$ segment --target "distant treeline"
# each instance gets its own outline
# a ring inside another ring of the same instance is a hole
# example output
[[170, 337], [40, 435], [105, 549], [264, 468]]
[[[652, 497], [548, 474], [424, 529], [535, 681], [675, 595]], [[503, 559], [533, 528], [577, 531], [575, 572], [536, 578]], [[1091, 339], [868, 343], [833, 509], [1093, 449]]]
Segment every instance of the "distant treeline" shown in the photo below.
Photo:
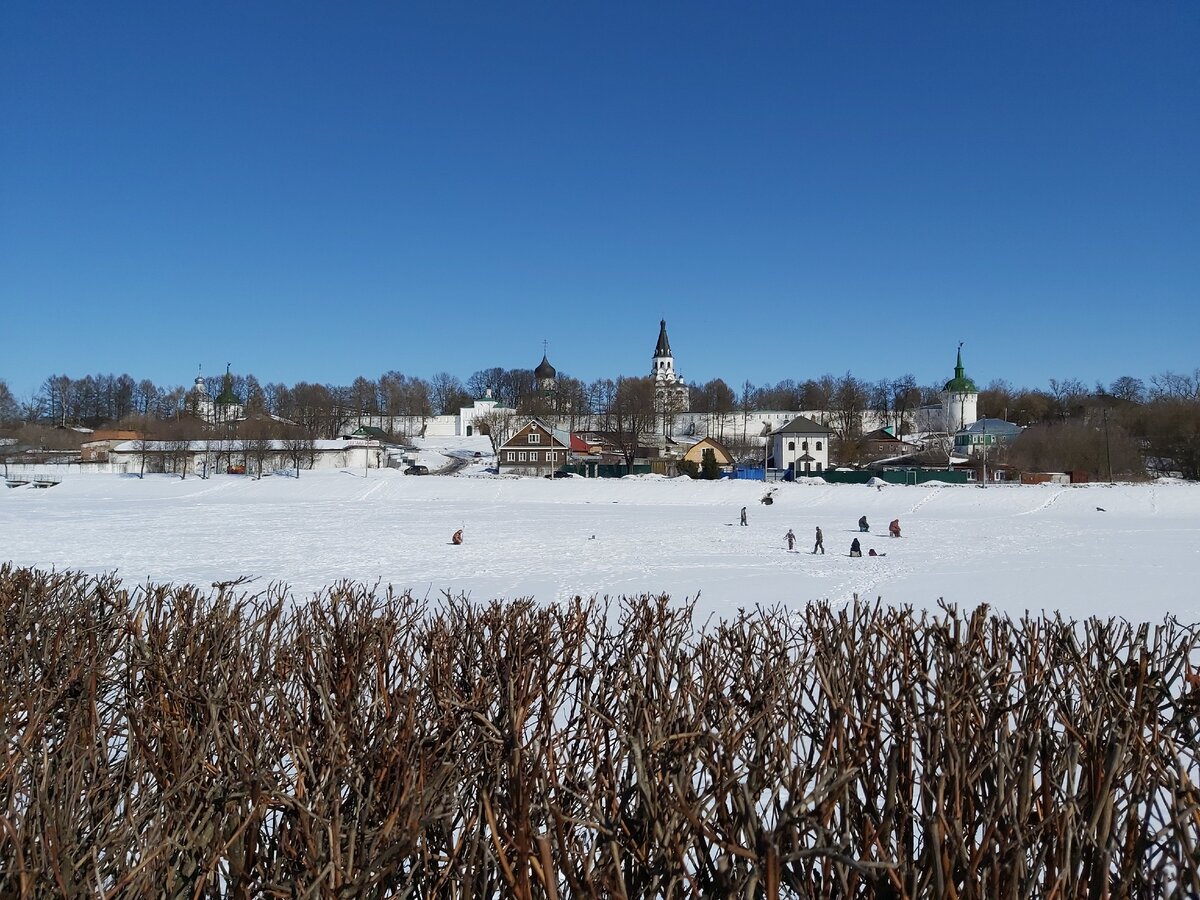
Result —
[[277, 587], [249, 595], [240, 584], [126, 586], [115, 578], [50, 573], [0, 566], [0, 734], [0, 897], [35, 897], [763, 897], [961, 898], [1197, 896], [1200, 892], [1200, 629], [1169, 620], [1161, 625], [966, 614], [948, 606], [935, 613], [868, 605], [758, 610], [700, 624], [691, 605], [653, 597], [610, 602], [430, 602], [343, 582], [302, 603]]
[[[1127, 376], [1089, 388], [1077, 379], [1051, 380], [1048, 389], [1016, 388], [998, 379], [979, 391], [978, 414], [1038, 428], [1010, 448], [1013, 458], [996, 457], [1020, 468], [1089, 471], [1096, 477], [1178, 473], [1189, 479], [1200, 479], [1200, 369], [1189, 376], [1168, 372], [1144, 381]], [[476, 372], [465, 382], [445, 371], [426, 379], [389, 371], [375, 380], [359, 377], [350, 385], [260, 383], [253, 375], [231, 375], [231, 386], [249, 418], [266, 414], [299, 426], [312, 437], [335, 437], [342, 428], [364, 416], [425, 418], [454, 412], [489, 392], [504, 405], [529, 414], [552, 416], [570, 426], [622, 431], [634, 419], [639, 433], [647, 430], [643, 420], [652, 413], [653, 391], [646, 378], [599, 379], [586, 383], [560, 372], [553, 397], [540, 394], [532, 370], [492, 368]], [[758, 386], [745, 381], [737, 391], [720, 378], [690, 388], [689, 411], [719, 417], [759, 410], [797, 410], [819, 415], [839, 436], [837, 464], [862, 462], [863, 449], [855, 444], [866, 422], [890, 424], [899, 437], [915, 431], [919, 406], [937, 400], [940, 385], [918, 386], [911, 375], [869, 382], [849, 374]], [[172, 423], [193, 423], [198, 397], [193, 388], [163, 387], [125, 375], [54, 376], [47, 378], [36, 395], [20, 403], [0, 380], [0, 428], [12, 433], [21, 426], [125, 426], [143, 431], [172, 432]], [[223, 390], [223, 376], [204, 379], [209, 398]], [[746, 451], [746, 432], [739, 435], [720, 433], [738, 451]], [[39, 443], [49, 449], [55, 442], [42, 436]]]

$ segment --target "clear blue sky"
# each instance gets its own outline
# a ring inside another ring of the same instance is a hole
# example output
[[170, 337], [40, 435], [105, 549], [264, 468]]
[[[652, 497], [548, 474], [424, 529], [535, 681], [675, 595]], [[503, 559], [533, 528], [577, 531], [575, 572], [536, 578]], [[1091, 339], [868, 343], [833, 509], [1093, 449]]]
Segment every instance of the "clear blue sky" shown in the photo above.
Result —
[[535, 365], [548, 339], [552, 363], [579, 378], [648, 373], [659, 317], [666, 317], [679, 370], [689, 381], [771, 382], [847, 372], [870, 379], [912, 372], [923, 384], [948, 379], [959, 339], [972, 377], [1037, 387], [1056, 377], [1104, 381], [1200, 366], [1200, 3], [939, 3], [103, 3], [11, 1], [0, 5], [0, 331], [0, 375], [22, 399], [50, 374], [122, 373], [176, 385], [231, 364], [266, 381], [344, 382], [394, 369], [413, 375]]

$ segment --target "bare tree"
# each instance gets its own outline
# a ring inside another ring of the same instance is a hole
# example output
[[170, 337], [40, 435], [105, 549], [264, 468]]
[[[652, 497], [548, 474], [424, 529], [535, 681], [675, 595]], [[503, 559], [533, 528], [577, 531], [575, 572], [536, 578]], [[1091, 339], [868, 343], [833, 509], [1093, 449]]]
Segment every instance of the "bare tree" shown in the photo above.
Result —
[[315, 442], [310, 432], [302, 434], [292, 434], [283, 440], [284, 453], [294, 467], [295, 477], [299, 478], [301, 468], [311, 469], [315, 461]]
[[906, 374], [894, 380], [891, 385], [892, 395], [892, 407], [895, 413], [897, 422], [897, 437], [901, 439], [908, 430], [910, 424], [908, 416], [920, 406], [920, 392], [912, 374]]
[[20, 420], [20, 408], [8, 385], [4, 380], [0, 380], [0, 426], [11, 426], [17, 424]]
[[612, 434], [615, 445], [624, 458], [627, 469], [631, 473], [643, 437], [652, 432], [656, 417], [655, 400], [655, 384], [652, 376], [638, 377], [623, 377], [618, 379], [613, 403], [612, 416], [615, 429]]
[[1088, 395], [1087, 387], [1080, 380], [1071, 378], [1061, 380], [1050, 378], [1049, 383], [1054, 404], [1054, 412], [1059, 419], [1064, 421], [1071, 416], [1072, 412], [1082, 405]]
[[1114, 398], [1133, 403], [1139, 403], [1144, 402], [1146, 394], [1145, 385], [1141, 380], [1130, 376], [1121, 376], [1112, 382], [1108, 391]]
[[868, 385], [848, 372], [837, 381], [833, 396], [834, 412], [834, 426], [843, 440], [853, 440], [861, 435], [863, 413], [867, 407], [868, 395]]
[[500, 447], [511, 437], [516, 425], [516, 412], [506, 408], [493, 408], [488, 412], [475, 417], [474, 421], [480, 433], [488, 437], [494, 453], [498, 453]]

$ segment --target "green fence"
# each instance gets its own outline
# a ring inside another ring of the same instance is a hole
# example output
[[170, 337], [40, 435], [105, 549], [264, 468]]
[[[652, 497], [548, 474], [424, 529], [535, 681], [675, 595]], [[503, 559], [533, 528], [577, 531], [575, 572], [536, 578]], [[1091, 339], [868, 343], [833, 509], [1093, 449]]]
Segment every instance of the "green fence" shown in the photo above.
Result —
[[970, 473], [966, 471], [951, 471], [940, 469], [914, 469], [891, 469], [875, 471], [843, 471], [829, 470], [819, 473], [798, 473], [795, 478], [820, 478], [831, 484], [864, 484], [874, 478], [893, 484], [904, 484], [917, 485], [932, 481], [940, 481], [953, 484], [966, 484], [970, 482]]
[[650, 464], [635, 464], [631, 469], [623, 464], [604, 464], [588, 462], [582, 462], [569, 464], [560, 467], [564, 470], [587, 477], [616, 478], [629, 474], [649, 474], [652, 470]]

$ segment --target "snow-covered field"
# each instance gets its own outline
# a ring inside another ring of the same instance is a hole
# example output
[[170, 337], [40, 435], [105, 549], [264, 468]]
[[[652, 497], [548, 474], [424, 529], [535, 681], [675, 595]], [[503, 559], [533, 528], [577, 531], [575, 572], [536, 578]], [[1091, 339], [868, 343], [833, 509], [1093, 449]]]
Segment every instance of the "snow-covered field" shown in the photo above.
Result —
[[[423, 594], [468, 592], [475, 599], [667, 592], [678, 599], [699, 596], [702, 611], [728, 615], [739, 606], [864, 598], [932, 607], [941, 598], [969, 606], [983, 601], [1015, 614], [1028, 610], [1158, 620], [1170, 612], [1189, 622], [1200, 621], [1200, 485], [1162, 482], [1146, 485], [939, 487], [778, 484], [772, 506], [761, 505], [762, 483], [642, 477], [612, 480], [487, 477], [476, 463], [456, 477], [407, 477], [394, 470], [303, 472], [300, 478], [218, 476], [211, 479], [104, 475], [69, 476], [51, 489], [25, 487], [0, 490], [0, 558], [21, 564], [99, 572], [117, 569], [126, 578], [212, 583], [248, 573], [259, 587], [284, 580], [301, 593], [344, 578], [393, 584]], [[887, 556], [848, 558], [860, 514], [873, 524], [862, 545]], [[827, 555], [810, 555], [814, 526], [823, 527]], [[899, 517], [905, 537], [889, 539], [886, 524]], [[784, 536], [790, 527], [798, 535], [797, 552], [786, 552]], [[458, 527], [465, 530], [465, 544], [453, 547], [449, 538]], [[740, 507], [748, 507], [749, 526], [737, 525]]]

